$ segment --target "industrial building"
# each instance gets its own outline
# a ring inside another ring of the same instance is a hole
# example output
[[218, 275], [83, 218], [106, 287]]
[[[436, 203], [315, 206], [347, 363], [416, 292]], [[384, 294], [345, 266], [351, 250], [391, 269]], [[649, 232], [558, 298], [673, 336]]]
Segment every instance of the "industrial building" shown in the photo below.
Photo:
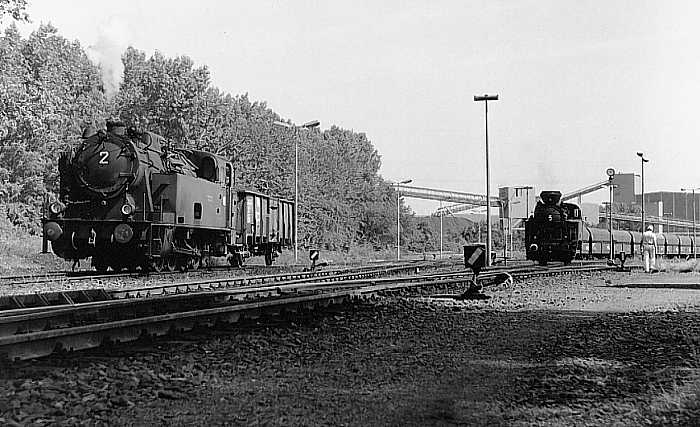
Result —
[[[678, 221], [691, 222], [700, 219], [700, 192], [695, 193], [690, 190], [686, 192], [680, 191], [668, 191], [644, 192], [644, 204], [645, 216], [659, 218], [658, 224], [662, 230], [673, 231], [687, 231], [688, 227], [673, 223]], [[641, 191], [641, 185], [637, 186], [638, 177], [632, 173], [617, 173], [613, 179], [614, 188], [613, 193], [614, 204], [618, 207], [614, 211], [622, 211], [629, 212], [631, 208], [641, 209], [642, 196]]]

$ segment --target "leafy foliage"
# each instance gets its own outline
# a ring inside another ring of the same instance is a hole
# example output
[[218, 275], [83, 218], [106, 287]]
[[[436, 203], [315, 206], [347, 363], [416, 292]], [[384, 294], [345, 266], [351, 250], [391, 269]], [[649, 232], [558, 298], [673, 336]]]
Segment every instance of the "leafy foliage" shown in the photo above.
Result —
[[23, 21], [28, 22], [29, 20], [28, 13], [27, 15], [26, 10], [27, 0], [0, 0], [0, 22], [2, 22], [3, 18], [7, 16], [17, 21]]
[[26, 39], [22, 39], [14, 26], [9, 27], [0, 41], [0, 151], [0, 199], [6, 208], [8, 217], [14, 223], [36, 230], [41, 213], [43, 197], [57, 188], [57, 154], [76, 141], [86, 123], [99, 122], [110, 113], [102, 89], [102, 84], [97, 67], [91, 63], [78, 42], [70, 42], [57, 34], [57, 30], [49, 25], [43, 25]]

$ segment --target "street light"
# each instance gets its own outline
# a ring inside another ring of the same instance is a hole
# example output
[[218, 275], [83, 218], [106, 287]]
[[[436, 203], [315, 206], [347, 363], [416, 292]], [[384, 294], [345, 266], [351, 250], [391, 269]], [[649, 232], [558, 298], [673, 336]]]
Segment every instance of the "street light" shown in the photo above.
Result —
[[644, 163], [649, 162], [649, 160], [644, 158], [644, 153], [640, 152], [635, 153], [641, 158], [641, 222], [642, 228], [641, 232], [644, 233], [645, 231], [645, 211], [644, 206], [645, 208], [644, 193]]
[[403, 184], [408, 184], [412, 182], [412, 178], [407, 180], [404, 180], [396, 183], [397, 189], [396, 191], [397, 195], [397, 261], [401, 260], [400, 259], [400, 186]]
[[[687, 204], [687, 192], [690, 191], [692, 192], [693, 206], [693, 253], [695, 260], [697, 257], [697, 249], [696, 251], [697, 246], [696, 225], [696, 214], [695, 207], [696, 203], [695, 198], [695, 190], [698, 190], [699, 188], [686, 189], [682, 188], [681, 191], [686, 192], [686, 206]], [[686, 208], [687, 210], [687, 205]]]
[[443, 219], [444, 213], [442, 209], [442, 200], [440, 200], [440, 251], [440, 255], [439, 259], [442, 260], [443, 256]]
[[479, 102], [483, 101], [485, 106], [485, 134], [486, 180], [486, 208], [487, 226], [486, 245], [487, 247], [486, 266], [491, 266], [491, 229], [490, 206], [490, 184], [488, 138], [488, 101], [497, 101], [499, 98], [498, 94], [492, 95], [486, 94], [482, 96], [478, 95], [474, 95], [474, 101]]
[[613, 195], [613, 189], [618, 186], [613, 184], [614, 181], [615, 171], [613, 168], [609, 168], [605, 171], [608, 177], [609, 197], [609, 201], [608, 205], [609, 209], [609, 224], [610, 246], [610, 251], [609, 258], [611, 261], [614, 260], [614, 245], [612, 221]]
[[[681, 188], [681, 192], [682, 190], [685, 194], [685, 198], [684, 215], [684, 220], [687, 220], [688, 216], [687, 205], [688, 199], [688, 195], [687, 191], [684, 190], [686, 189]], [[687, 227], [686, 229], [686, 234], [689, 238], [690, 232], [690, 231]]]
[[320, 122], [318, 120], [314, 120], [301, 125], [294, 125], [289, 123], [278, 121], [274, 121], [273, 124], [279, 126], [287, 128], [294, 129], [295, 155], [295, 171], [294, 190], [295, 194], [294, 217], [294, 250], [295, 264], [298, 263], [298, 129], [311, 129], [319, 126]]

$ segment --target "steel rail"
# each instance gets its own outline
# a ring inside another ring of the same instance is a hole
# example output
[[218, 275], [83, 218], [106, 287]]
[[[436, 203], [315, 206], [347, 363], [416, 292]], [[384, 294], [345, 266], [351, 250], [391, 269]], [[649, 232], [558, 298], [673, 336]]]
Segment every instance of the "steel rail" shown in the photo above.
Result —
[[[153, 277], [175, 275], [186, 273], [194, 274], [199, 273], [203, 274], [212, 273], [219, 271], [243, 271], [257, 269], [273, 270], [278, 269], [296, 267], [279, 265], [265, 266], [254, 264], [249, 264], [241, 268], [227, 265], [223, 265], [203, 267], [193, 270], [179, 271], [181, 270], [169, 271], [152, 271], [148, 272], [138, 271], [132, 271], [97, 273], [93, 270], [65, 271], [59, 271], [55, 270], [43, 272], [9, 275], [0, 275], [0, 285], [17, 285], [49, 282], [54, 280], [59, 277], [65, 277], [67, 281], [97, 280], [106, 278], [143, 277]], [[397, 264], [383, 260], [381, 261], [370, 261], [368, 265], [355, 265], [337, 266], [332, 269], [372, 268], [381, 265]], [[402, 264], [413, 262], [423, 262], [420, 260], [406, 260]]]
[[[200, 273], [204, 274], [211, 273], [218, 271], [226, 271], [236, 269], [239, 267], [227, 266], [211, 266], [193, 270], [179, 271], [181, 270], [169, 271], [151, 272], [135, 271], [96, 273], [95, 271], [59, 272], [52, 272], [22, 275], [0, 276], [0, 282], [2, 285], [15, 285], [38, 284], [52, 282], [59, 278], [68, 282], [87, 281], [118, 278], [163, 277], [188, 273], [193, 274]], [[284, 266], [268, 266], [248, 265], [248, 269], [254, 268], [277, 269], [284, 268]], [[8, 283], [1, 283], [2, 281], [9, 281]]]

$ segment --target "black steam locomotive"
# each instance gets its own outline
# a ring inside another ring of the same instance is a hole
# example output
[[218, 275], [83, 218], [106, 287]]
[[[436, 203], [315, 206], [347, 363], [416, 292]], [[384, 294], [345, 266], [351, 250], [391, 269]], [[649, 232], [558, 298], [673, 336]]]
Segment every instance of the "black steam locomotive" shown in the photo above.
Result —
[[526, 259], [537, 261], [542, 265], [546, 265], [548, 261], [562, 261], [568, 264], [576, 255], [579, 238], [579, 229], [581, 225], [581, 212], [578, 206], [574, 204], [566, 203], [560, 201], [562, 194], [558, 191], [543, 191], [531, 217], [525, 223], [525, 237]]
[[175, 148], [159, 135], [149, 132], [139, 132], [118, 122], [108, 122], [106, 130], [85, 129], [82, 144], [72, 152], [63, 154], [59, 159], [60, 191], [58, 199], [48, 205], [48, 216], [43, 219], [44, 236], [50, 241], [54, 253], [63, 259], [76, 261], [91, 257], [93, 267], [98, 271], [146, 268], [156, 270], [195, 269], [217, 257], [226, 257], [232, 265], [242, 265], [245, 258], [256, 255], [264, 256], [266, 264], [270, 265], [281, 250], [294, 244], [294, 202], [235, 188], [233, 166], [227, 159], [202, 151]]

